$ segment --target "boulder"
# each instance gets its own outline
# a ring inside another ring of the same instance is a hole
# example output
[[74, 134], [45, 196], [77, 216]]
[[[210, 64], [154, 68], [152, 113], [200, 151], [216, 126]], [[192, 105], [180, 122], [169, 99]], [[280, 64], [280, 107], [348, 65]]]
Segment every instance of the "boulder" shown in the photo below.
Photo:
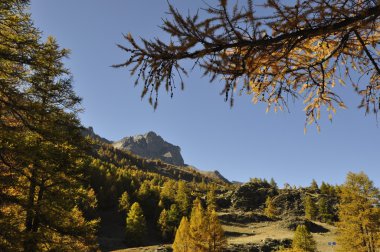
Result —
[[281, 248], [290, 248], [291, 246], [292, 240], [290, 239], [284, 239], [280, 240], [274, 239], [265, 239], [264, 241], [258, 244], [254, 243], [240, 244], [230, 244], [226, 250], [224, 251], [229, 252], [239, 252], [243, 251], [248, 252], [268, 252], [277, 251]]

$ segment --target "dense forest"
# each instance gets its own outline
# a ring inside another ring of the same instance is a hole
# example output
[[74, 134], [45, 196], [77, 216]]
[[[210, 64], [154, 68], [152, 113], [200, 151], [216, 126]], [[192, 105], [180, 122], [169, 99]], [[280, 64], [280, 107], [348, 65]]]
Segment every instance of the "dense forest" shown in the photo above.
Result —
[[[341, 251], [374, 252], [380, 250], [380, 193], [365, 173], [348, 173], [345, 183], [340, 185], [311, 181], [310, 186], [300, 187], [288, 185], [278, 186], [274, 179], [251, 178], [247, 183], [233, 183], [209, 176], [191, 167], [171, 165], [160, 160], [146, 159], [127, 151], [115, 148], [100, 137], [91, 136], [79, 120], [80, 104], [81, 100], [73, 91], [71, 74], [62, 62], [68, 55], [68, 50], [62, 49], [54, 38], [50, 37], [43, 41], [40, 31], [34, 25], [28, 12], [28, 1], [14, 0], [0, 1], [0, 219], [0, 251], [107, 251], [132, 247], [157, 245], [154, 250], [161, 251], [319, 251], [324, 241], [321, 237], [328, 235]], [[259, 235], [258, 231], [268, 227], [274, 227], [262, 241], [257, 242], [252, 239]], [[276, 232], [284, 232], [284, 237], [278, 238]]]

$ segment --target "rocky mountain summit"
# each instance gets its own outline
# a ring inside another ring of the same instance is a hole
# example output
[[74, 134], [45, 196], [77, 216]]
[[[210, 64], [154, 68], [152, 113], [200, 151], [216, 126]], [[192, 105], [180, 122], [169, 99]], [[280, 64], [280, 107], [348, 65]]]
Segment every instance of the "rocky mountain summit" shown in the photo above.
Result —
[[113, 143], [113, 146], [116, 148], [127, 150], [142, 157], [150, 159], [159, 159], [167, 163], [180, 166], [185, 166], [184, 161], [182, 156], [180, 147], [167, 142], [163, 138], [152, 131], [145, 134], [127, 137]]

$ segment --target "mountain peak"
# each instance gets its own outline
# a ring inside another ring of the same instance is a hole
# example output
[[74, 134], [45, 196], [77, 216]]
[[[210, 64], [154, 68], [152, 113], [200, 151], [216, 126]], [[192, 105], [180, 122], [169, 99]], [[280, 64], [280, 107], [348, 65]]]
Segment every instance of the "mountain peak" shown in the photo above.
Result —
[[157, 135], [154, 131], [150, 131], [146, 133], [145, 132], [144, 136], [149, 137], [159, 137], [159, 135]]
[[184, 165], [184, 161], [182, 157], [180, 147], [167, 142], [163, 138], [153, 131], [150, 131], [144, 134], [124, 138], [119, 141], [113, 143], [114, 147], [126, 150], [143, 157], [151, 159], [159, 159], [165, 162], [170, 164], [182, 166]]

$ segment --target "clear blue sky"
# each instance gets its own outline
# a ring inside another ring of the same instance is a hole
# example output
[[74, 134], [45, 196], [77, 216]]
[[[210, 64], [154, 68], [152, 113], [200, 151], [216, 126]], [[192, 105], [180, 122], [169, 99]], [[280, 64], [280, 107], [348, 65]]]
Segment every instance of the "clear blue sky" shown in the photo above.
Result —
[[[350, 109], [344, 111], [339, 109], [332, 124], [322, 119], [322, 131], [318, 134], [313, 127], [309, 127], [307, 135], [303, 133], [305, 117], [301, 101], [290, 105], [290, 113], [265, 113], [265, 106], [251, 104], [249, 96], [236, 97], [235, 106], [231, 109], [219, 94], [223, 84], [217, 82], [210, 84], [207, 78], [202, 78], [198, 69], [194, 70], [186, 80], [185, 92], [176, 91], [173, 99], [161, 93], [158, 110], [154, 111], [147, 101], [140, 99], [141, 85], [135, 88], [127, 70], [110, 68], [111, 65], [125, 61], [127, 56], [116, 47], [116, 43], [125, 43], [121, 35], [130, 32], [134, 35], [147, 38], [166, 37], [158, 27], [167, 10], [166, 0], [113, 0], [105, 1], [83, 0], [31, 0], [32, 17], [45, 36], [50, 35], [56, 37], [61, 46], [71, 49], [72, 53], [66, 64], [73, 74], [75, 90], [83, 99], [83, 105], [85, 112], [80, 115], [84, 126], [93, 126], [97, 134], [112, 140], [117, 140], [125, 136], [138, 134], [153, 130], [168, 141], [181, 147], [185, 162], [204, 170], [218, 170], [230, 180], [247, 181], [250, 177], [273, 178], [282, 186], [285, 182], [297, 185], [308, 185], [314, 177], [319, 183], [323, 180], [334, 184], [343, 182], [348, 171], [364, 171], [380, 187], [380, 129], [373, 115], [365, 116], [364, 111], [356, 109], [360, 98], [352, 93], [350, 88], [344, 89], [342, 96]], [[193, 10], [204, 5], [201, 0], [186, 1], [174, 0], [170, 1], [182, 11]]]

